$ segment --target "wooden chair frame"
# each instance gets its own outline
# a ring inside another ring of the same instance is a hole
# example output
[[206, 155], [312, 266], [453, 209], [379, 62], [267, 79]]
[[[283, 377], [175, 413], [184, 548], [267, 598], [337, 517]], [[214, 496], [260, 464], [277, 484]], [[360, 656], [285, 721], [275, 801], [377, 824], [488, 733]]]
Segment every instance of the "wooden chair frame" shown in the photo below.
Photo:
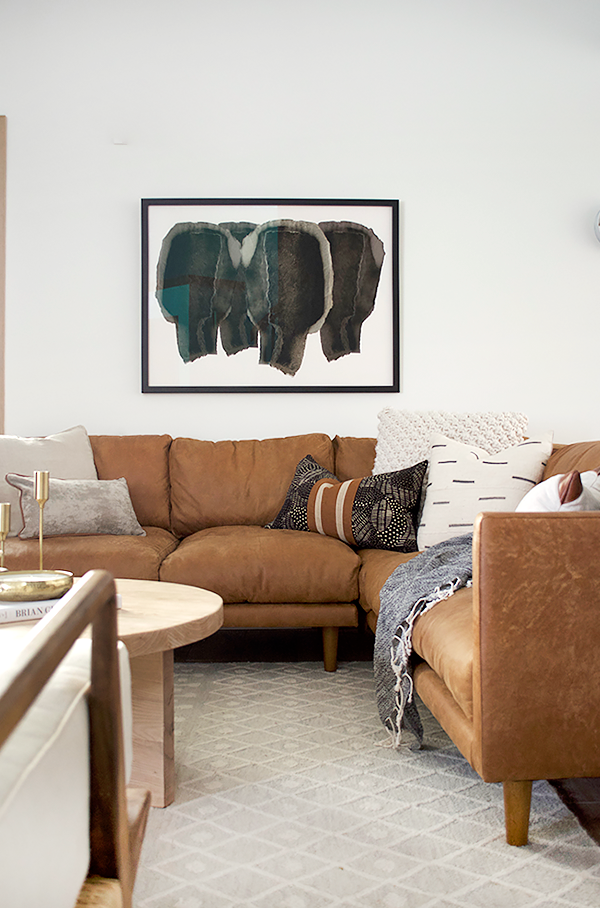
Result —
[[90, 747], [90, 862], [88, 877], [81, 891], [77, 906], [91, 904], [113, 908], [130, 908], [135, 877], [150, 806], [150, 792], [125, 788], [123, 734], [117, 644], [116, 596], [114, 580], [107, 571], [89, 571], [32, 630], [8, 667], [0, 685], [0, 746], [4, 743], [78, 637], [91, 625], [91, 678], [89, 695]]

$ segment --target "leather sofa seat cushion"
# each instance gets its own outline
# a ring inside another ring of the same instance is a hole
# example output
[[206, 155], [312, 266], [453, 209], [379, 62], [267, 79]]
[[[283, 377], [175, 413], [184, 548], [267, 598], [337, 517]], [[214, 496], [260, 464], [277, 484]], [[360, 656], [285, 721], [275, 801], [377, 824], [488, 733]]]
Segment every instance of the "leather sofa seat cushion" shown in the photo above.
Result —
[[353, 549], [337, 539], [293, 530], [279, 530], [245, 526], [212, 527], [183, 539], [175, 551], [167, 557], [160, 570], [160, 579], [199, 586], [218, 593], [226, 603], [300, 603], [352, 602], [358, 595], [359, 557]]
[[[473, 718], [473, 639], [472, 589], [461, 589], [448, 599], [437, 604], [416, 621], [413, 632], [413, 651], [428, 663], [445, 684], [467, 717]], [[360, 551], [361, 565], [359, 580], [361, 605], [367, 614], [368, 624], [374, 631], [380, 608], [380, 589], [395, 568], [413, 558], [416, 553], [407, 554], [369, 549]]]
[[359, 553], [361, 560], [361, 568], [359, 578], [359, 596], [360, 604], [366, 612], [372, 611], [375, 615], [379, 615], [380, 603], [380, 590], [387, 579], [399, 565], [407, 562], [418, 553], [402, 553], [393, 551], [370, 549], [361, 549]]
[[[146, 536], [115, 536], [111, 535], [77, 536], [57, 536], [44, 538], [43, 545], [44, 568], [51, 570], [68, 570], [81, 577], [87, 570], [102, 569], [110, 571], [115, 577], [151, 580], [159, 580], [159, 568], [164, 558], [177, 547], [177, 539], [166, 530], [152, 526], [145, 526]], [[7, 539], [5, 545], [5, 563], [12, 570], [33, 570], [39, 568], [39, 542], [37, 538], [27, 539]]]
[[591, 441], [589, 442], [581, 442], [565, 445], [555, 446], [544, 470], [543, 479], [546, 479], [554, 475], [566, 473], [576, 469], [581, 472], [600, 469], [600, 441]]
[[140, 524], [158, 527], [169, 530], [170, 526], [170, 491], [168, 455], [172, 439], [169, 435], [134, 435], [130, 436], [89, 436], [99, 479], [104, 480], [117, 479], [124, 477], [127, 481], [133, 506]]
[[447, 599], [437, 604], [416, 620], [413, 631], [413, 651], [424, 660], [442, 680], [468, 719], [473, 719], [473, 632], [472, 589], [463, 588]]
[[241, 525], [264, 526], [276, 517], [282, 505], [299, 461], [309, 454], [322, 466], [333, 472], [333, 445], [328, 435], [319, 433], [306, 435], [260, 440], [223, 441], [215, 442], [177, 437], [170, 447], [170, 462], [172, 530], [177, 536], [184, 537], [209, 527]]

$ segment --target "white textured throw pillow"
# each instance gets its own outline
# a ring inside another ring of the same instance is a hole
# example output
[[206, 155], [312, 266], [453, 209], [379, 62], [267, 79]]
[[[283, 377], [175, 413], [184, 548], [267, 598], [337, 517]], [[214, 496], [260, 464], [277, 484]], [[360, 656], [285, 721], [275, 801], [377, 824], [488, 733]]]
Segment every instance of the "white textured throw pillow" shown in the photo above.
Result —
[[[49, 497], [43, 509], [43, 536], [66, 535], [147, 535], [138, 521], [133, 508], [126, 479], [104, 480], [65, 480], [49, 478]], [[22, 539], [38, 537], [39, 533], [39, 506], [35, 498], [34, 481], [31, 477], [7, 474], [6, 479], [9, 484], [19, 490], [24, 526], [19, 535]]]
[[539, 439], [530, 439], [495, 454], [478, 447], [461, 444], [442, 435], [434, 435], [429, 453], [429, 476], [422, 515], [418, 531], [418, 549], [422, 550], [446, 539], [471, 532], [475, 518], [481, 511], [513, 511], [526, 493], [540, 481], [545, 464], [552, 451], [552, 432]]
[[511, 445], [515, 445], [524, 440], [528, 419], [525, 414], [513, 412], [491, 412], [467, 413], [401, 411], [387, 407], [378, 414], [378, 430], [375, 462], [372, 473], [376, 474], [404, 469], [426, 459], [433, 435], [439, 432], [457, 441], [482, 447], [489, 453], [496, 453]]
[[571, 501], [561, 501], [559, 486], [566, 474], [558, 474], [540, 483], [528, 492], [515, 508], [517, 512], [548, 512], [559, 511], [570, 512], [600, 510], [600, 477], [596, 471], [586, 471], [579, 474], [582, 488], [579, 496]]
[[76, 479], [97, 480], [97, 474], [92, 449], [86, 429], [82, 426], [76, 426], [63, 432], [45, 437], [24, 437], [5, 435], [0, 435], [0, 501], [11, 503], [11, 536], [17, 535], [23, 526], [19, 504], [19, 492], [5, 481], [6, 473], [15, 473], [33, 476], [34, 471], [49, 471], [51, 477], [66, 479]]

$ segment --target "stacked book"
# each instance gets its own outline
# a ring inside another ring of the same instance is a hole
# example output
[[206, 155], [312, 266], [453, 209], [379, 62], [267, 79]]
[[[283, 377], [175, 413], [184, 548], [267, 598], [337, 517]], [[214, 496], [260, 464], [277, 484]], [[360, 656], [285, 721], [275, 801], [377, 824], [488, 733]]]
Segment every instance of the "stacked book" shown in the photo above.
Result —
[[[8, 602], [4, 601], [0, 602], [0, 624], [25, 621], [38, 620], [43, 617], [54, 608], [57, 604], [61, 602], [62, 597], [54, 599], [37, 601]], [[117, 608], [121, 608], [121, 595], [116, 594]]]

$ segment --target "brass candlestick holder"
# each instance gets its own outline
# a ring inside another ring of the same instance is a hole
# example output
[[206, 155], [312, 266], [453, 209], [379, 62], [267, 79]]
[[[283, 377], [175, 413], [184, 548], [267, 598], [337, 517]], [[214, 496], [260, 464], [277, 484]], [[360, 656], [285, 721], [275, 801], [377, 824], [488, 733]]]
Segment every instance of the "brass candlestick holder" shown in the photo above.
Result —
[[22, 603], [61, 598], [71, 588], [74, 579], [72, 571], [43, 571], [43, 509], [49, 497], [49, 471], [34, 471], [35, 498], [39, 506], [39, 570], [23, 571], [8, 571], [3, 567], [4, 551], [4, 541], [10, 530], [10, 503], [0, 504], [0, 602]]
[[32, 602], [60, 598], [71, 588], [74, 578], [72, 572], [62, 571], [6, 571], [0, 572], [0, 606], [4, 603]]
[[10, 529], [11, 507], [10, 503], [0, 503], [0, 570], [5, 570], [4, 562], [5, 550], [5, 541]]
[[35, 498], [39, 506], [39, 570], [43, 571], [43, 510], [49, 496], [49, 471], [34, 471], [35, 489]]

